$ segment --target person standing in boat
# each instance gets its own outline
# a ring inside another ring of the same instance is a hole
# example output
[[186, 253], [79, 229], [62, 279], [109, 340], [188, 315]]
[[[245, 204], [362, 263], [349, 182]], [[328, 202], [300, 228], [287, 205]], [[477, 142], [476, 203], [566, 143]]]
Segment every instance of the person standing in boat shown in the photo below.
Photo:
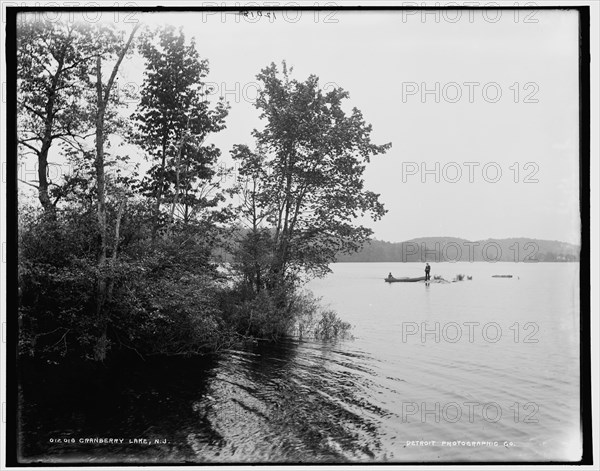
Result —
[[425, 281], [429, 281], [430, 279], [430, 271], [431, 267], [430, 267], [429, 263], [426, 263], [425, 270]]

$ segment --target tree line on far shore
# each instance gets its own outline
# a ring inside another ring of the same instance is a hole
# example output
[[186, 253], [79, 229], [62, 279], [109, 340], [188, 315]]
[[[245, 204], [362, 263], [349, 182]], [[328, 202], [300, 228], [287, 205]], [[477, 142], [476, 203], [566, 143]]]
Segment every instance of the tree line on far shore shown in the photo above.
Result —
[[373, 239], [364, 244], [361, 249], [353, 253], [341, 253], [336, 258], [337, 262], [441, 262], [521, 262], [526, 263], [549, 262], [577, 262], [580, 258], [580, 246], [558, 241], [521, 238], [497, 239], [490, 239], [474, 241], [459, 238], [445, 237], [425, 237], [402, 242], [390, 242]]
[[[35, 186], [37, 202], [19, 198], [18, 274], [19, 278], [19, 354], [58, 362], [67, 357], [100, 362], [123, 350], [138, 355], [183, 355], [220, 350], [248, 339], [277, 339], [288, 335], [330, 338], [347, 334], [349, 326], [301, 288], [307, 278], [324, 275], [338, 254], [356, 252], [371, 235], [370, 229], [353, 223], [358, 215], [379, 219], [386, 213], [378, 195], [364, 188], [363, 173], [370, 158], [386, 152], [392, 144], [377, 145], [371, 142], [371, 128], [357, 108], [345, 111], [349, 93], [340, 88], [323, 91], [315, 74], [300, 82], [285, 63], [267, 65], [256, 75], [261, 87], [255, 102], [263, 127], [252, 131], [253, 140], [223, 151], [210, 142], [213, 134], [225, 132], [230, 105], [221, 98], [212, 102], [203, 85], [209, 73], [209, 59], [201, 57], [195, 42], [174, 26], [151, 28], [138, 24], [128, 32], [103, 24], [52, 21], [25, 17], [18, 22], [17, 45], [18, 162], [35, 160], [38, 169], [36, 181], [19, 181], [20, 187]], [[133, 107], [126, 87], [117, 86], [123, 62], [132, 55], [142, 58], [145, 68], [138, 101]], [[223, 176], [232, 170], [216, 167], [222, 152], [230, 152], [238, 168], [234, 186], [223, 187]], [[57, 156], [73, 170], [59, 180], [52, 180], [49, 168]], [[127, 150], [133, 146], [143, 153], [151, 168], [143, 174]], [[225, 266], [217, 255], [222, 250], [232, 255]]]

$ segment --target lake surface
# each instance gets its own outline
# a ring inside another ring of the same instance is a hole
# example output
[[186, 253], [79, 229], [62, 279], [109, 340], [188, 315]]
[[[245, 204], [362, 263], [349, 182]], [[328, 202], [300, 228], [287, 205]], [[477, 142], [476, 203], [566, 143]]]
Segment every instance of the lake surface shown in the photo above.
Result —
[[[410, 263], [332, 264], [333, 273], [307, 285], [353, 327], [354, 339], [334, 342], [291, 341], [273, 345], [256, 345], [197, 361], [153, 364], [135, 372], [117, 369], [94, 382], [40, 374], [40, 384], [23, 387], [22, 431], [28, 436], [21, 453], [28, 460], [179, 463], [184, 462], [395, 462], [580, 460], [581, 454], [579, 387], [579, 265], [574, 263], [432, 263], [432, 274], [451, 280], [458, 272], [473, 276], [473, 280], [446, 284], [383, 283], [389, 271], [395, 276], [422, 276], [423, 265]], [[81, 439], [123, 439], [116, 443], [81, 443]], [[491, 278], [495, 274], [513, 274], [513, 278]]]

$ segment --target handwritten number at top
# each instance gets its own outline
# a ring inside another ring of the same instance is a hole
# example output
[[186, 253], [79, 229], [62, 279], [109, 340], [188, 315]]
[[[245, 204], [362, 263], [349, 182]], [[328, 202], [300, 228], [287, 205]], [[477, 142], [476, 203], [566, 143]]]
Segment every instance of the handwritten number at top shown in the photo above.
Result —
[[276, 19], [276, 15], [275, 12], [251, 11], [247, 11], [245, 10], [240, 12], [240, 15], [247, 17], [254, 18], [255, 16], [260, 18], [260, 17], [264, 16], [268, 18], [271, 18]]

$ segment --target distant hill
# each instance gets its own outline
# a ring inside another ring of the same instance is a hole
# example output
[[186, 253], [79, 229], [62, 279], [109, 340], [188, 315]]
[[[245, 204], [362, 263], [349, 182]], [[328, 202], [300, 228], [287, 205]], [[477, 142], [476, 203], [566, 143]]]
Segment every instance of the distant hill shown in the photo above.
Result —
[[509, 261], [568, 262], [579, 261], [580, 255], [580, 246], [558, 241], [522, 238], [492, 239], [473, 241], [452, 237], [423, 237], [395, 243], [374, 239], [365, 245], [362, 250], [354, 254], [339, 254], [337, 262], [415, 262], [474, 261]]

